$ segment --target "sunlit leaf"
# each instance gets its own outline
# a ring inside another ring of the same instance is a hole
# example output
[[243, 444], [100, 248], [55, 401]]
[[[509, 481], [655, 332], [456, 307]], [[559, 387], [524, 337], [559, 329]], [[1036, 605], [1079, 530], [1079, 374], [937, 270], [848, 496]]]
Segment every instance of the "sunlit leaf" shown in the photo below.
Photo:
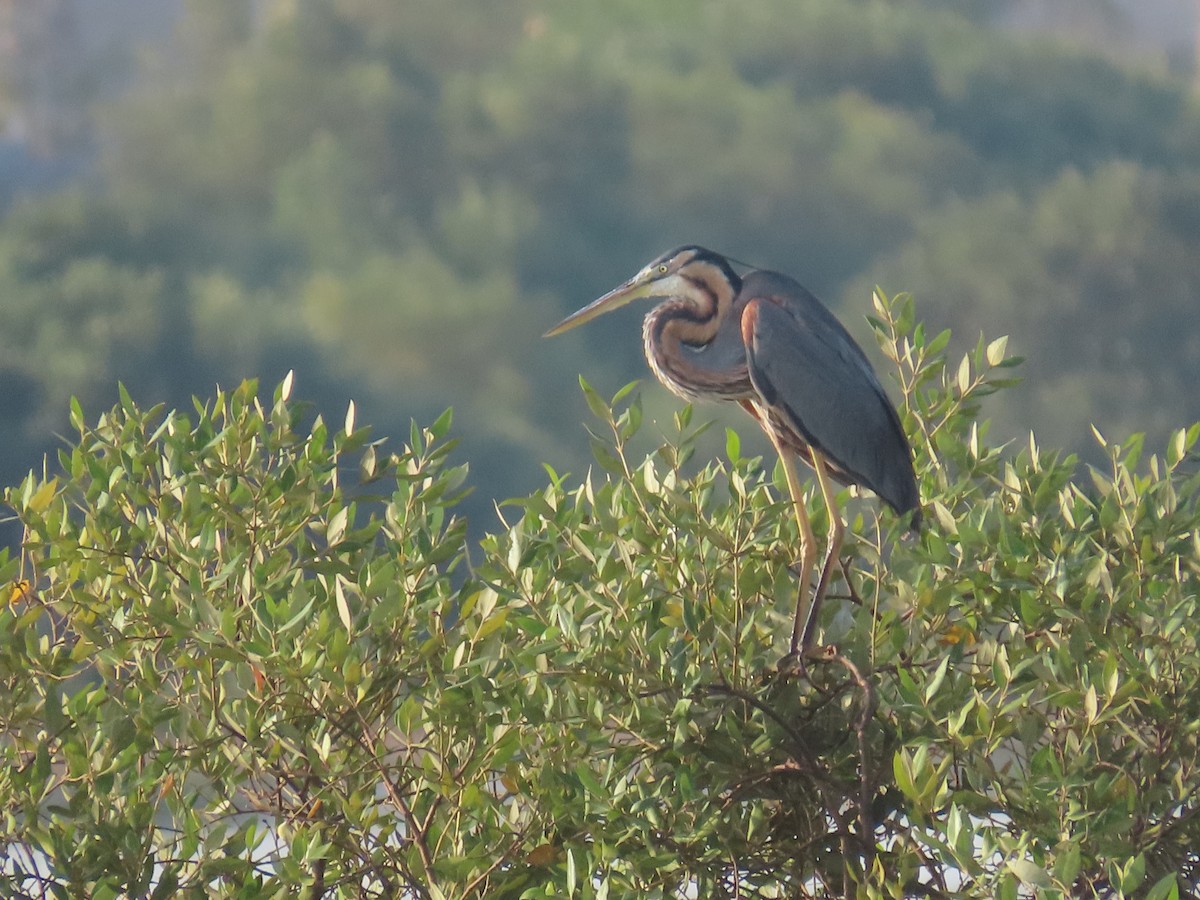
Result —
[[26, 507], [31, 511], [37, 513], [41, 513], [50, 505], [56, 493], [58, 485], [58, 478], [56, 477], [45, 482], [34, 492], [26, 503]]
[[14, 606], [28, 598], [31, 594], [32, 590], [32, 586], [30, 581], [26, 579], [13, 582], [9, 592], [8, 601], [9, 607]]
[[1008, 335], [997, 338], [987, 345], [985, 357], [989, 365], [994, 366], [998, 366], [1005, 358], [1008, 340]]
[[341, 578], [336, 578], [334, 584], [335, 603], [339, 618], [348, 633], [353, 633], [354, 628], [353, 617], [349, 607]]
[[956, 380], [956, 384], [960, 395], [966, 395], [970, 389], [971, 383], [971, 375], [970, 358], [964, 355], [957, 370]]

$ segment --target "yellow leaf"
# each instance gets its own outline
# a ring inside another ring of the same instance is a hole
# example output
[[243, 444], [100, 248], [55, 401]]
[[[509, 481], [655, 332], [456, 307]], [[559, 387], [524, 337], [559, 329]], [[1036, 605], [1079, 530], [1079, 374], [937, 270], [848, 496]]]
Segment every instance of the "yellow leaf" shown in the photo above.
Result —
[[28, 510], [38, 513], [44, 511], [50, 504], [56, 492], [58, 479], [55, 477], [44, 483], [30, 498], [26, 505]]
[[974, 645], [977, 641], [975, 634], [970, 629], [958, 624], [952, 624], [946, 630], [941, 637], [938, 638], [938, 642], [943, 645], [955, 645], [962, 643], [968, 646]]
[[11, 608], [30, 596], [32, 587], [30, 581], [26, 580], [14, 581], [8, 600], [8, 604]]
[[507, 618], [508, 610], [505, 608], [498, 611], [484, 620], [480, 625], [475, 636], [476, 641], [481, 640], [503, 626]]

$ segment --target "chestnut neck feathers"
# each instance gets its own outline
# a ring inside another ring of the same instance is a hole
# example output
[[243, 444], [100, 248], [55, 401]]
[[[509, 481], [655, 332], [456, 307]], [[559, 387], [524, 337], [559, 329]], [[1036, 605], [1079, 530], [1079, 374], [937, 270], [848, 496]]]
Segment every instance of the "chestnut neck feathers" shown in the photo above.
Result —
[[666, 265], [670, 272], [663, 278], [665, 299], [645, 317], [643, 332], [646, 357], [656, 376], [675, 393], [689, 400], [716, 395], [731, 399], [749, 396], [752, 392], [734, 303], [741, 288], [741, 280], [724, 258], [702, 248], [688, 247], [673, 252], [652, 265]]

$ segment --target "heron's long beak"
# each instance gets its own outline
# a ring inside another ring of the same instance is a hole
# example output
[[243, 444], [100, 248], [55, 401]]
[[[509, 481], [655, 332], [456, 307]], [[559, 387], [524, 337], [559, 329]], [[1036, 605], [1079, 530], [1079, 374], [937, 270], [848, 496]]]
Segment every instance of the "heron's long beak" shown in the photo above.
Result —
[[657, 293], [655, 280], [647, 278], [642, 272], [637, 276], [572, 314], [545, 333], [544, 337], [552, 337], [591, 320], [605, 313], [623, 306], [632, 301], [649, 297]]

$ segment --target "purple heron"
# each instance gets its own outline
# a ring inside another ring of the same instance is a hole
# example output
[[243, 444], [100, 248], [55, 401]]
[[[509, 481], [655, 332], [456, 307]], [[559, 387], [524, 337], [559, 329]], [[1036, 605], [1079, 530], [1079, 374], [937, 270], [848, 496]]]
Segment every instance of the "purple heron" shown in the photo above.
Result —
[[[658, 257], [625, 283], [564, 319], [545, 335], [557, 335], [637, 299], [660, 299], [644, 320], [644, 354], [657, 378], [673, 392], [688, 400], [711, 398], [736, 401], [755, 419], [778, 451], [800, 529], [799, 590], [791, 644], [791, 655], [811, 653], [816, 620], [838, 556], [844, 529], [831, 479], [868, 488], [901, 515], [911, 513], [912, 529], [919, 528], [921, 515], [911, 450], [896, 410], [888, 398], [865, 354], [833, 314], [805, 288], [786, 275], [756, 269], [740, 277], [727, 258], [699, 246], [685, 246]], [[793, 459], [797, 456], [812, 468], [830, 519], [827, 548], [810, 601], [804, 602], [817, 558], [817, 547]]]

